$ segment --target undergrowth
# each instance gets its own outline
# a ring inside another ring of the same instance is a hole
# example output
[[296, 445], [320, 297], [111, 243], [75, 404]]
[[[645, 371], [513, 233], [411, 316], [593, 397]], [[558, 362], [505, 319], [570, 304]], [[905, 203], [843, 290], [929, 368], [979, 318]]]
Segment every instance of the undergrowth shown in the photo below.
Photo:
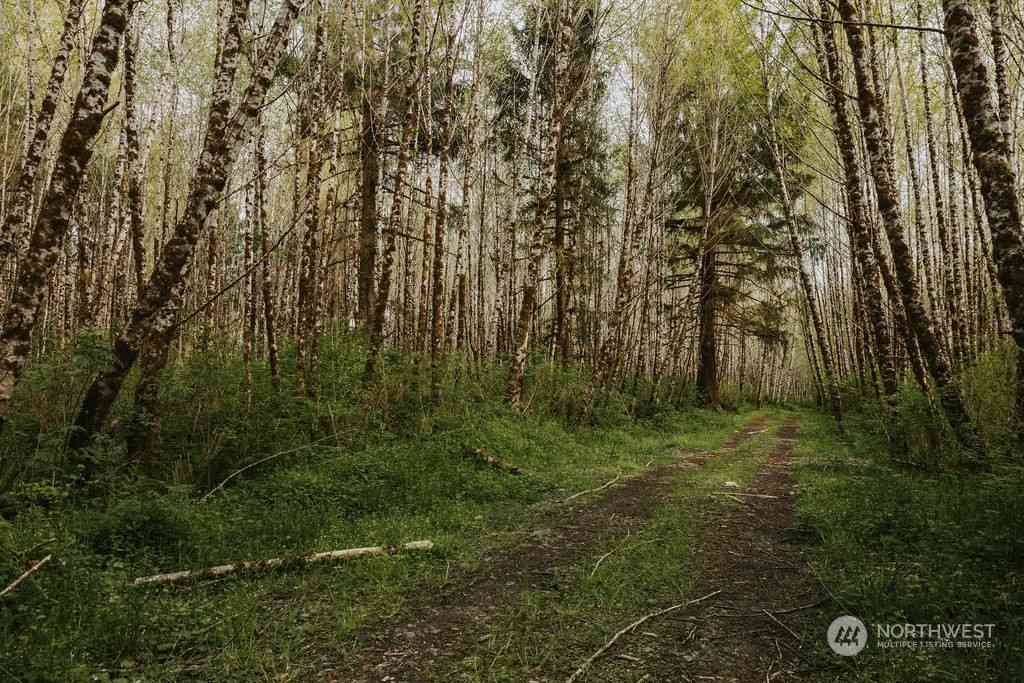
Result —
[[[796, 474], [802, 488], [797, 510], [814, 546], [815, 570], [834, 596], [818, 632], [824, 634], [829, 620], [842, 614], [857, 616], [868, 625], [868, 648], [855, 657], [839, 658], [827, 650], [824, 637], [815, 640], [816, 648], [833, 662], [834, 667], [820, 674], [820, 680], [865, 681], [1024, 681], [1024, 631], [1024, 543], [1019, 532], [1024, 513], [1024, 470], [1016, 463], [996, 463], [986, 472], [968, 472], [934, 458], [932, 472], [892, 461], [883, 438], [858, 416], [848, 422], [848, 437], [838, 438], [828, 417], [813, 413], [805, 415], [796, 452]], [[989, 650], [877, 648], [876, 624], [995, 624], [993, 648]]]
[[[430, 405], [424, 365], [412, 356], [390, 356], [386, 377], [370, 387], [360, 383], [364, 356], [358, 338], [342, 336], [325, 341], [316, 399], [298, 399], [288, 384], [290, 357], [286, 354], [281, 391], [273, 391], [265, 367], [256, 365], [250, 403], [241, 365], [214, 351], [171, 366], [164, 376], [159, 450], [142, 462], [127, 461], [118, 429], [130, 409], [131, 386], [115, 410], [112, 433], [93, 448], [98, 475], [85, 489], [72, 485], [78, 472], [66, 461], [62, 444], [76, 399], [102, 351], [87, 345], [63, 364], [37, 366], [19, 390], [18, 411], [4, 437], [6, 489], [0, 521], [0, 584], [18, 575], [30, 560], [51, 552], [55, 559], [0, 607], [0, 679], [15, 681], [84, 681], [114, 679], [154, 681], [286, 679], [313, 666], [304, 650], [317, 640], [343, 638], [373, 613], [398, 607], [409, 589], [435, 579], [453, 562], [471, 562], [503, 530], [522, 523], [531, 506], [671, 458], [678, 447], [710, 445], [730, 433], [741, 418], [732, 413], [697, 411], [661, 399], [654, 387], [639, 385], [636, 395], [614, 391], [593, 396], [584, 390], [588, 376], [537, 362], [527, 379], [529, 410], [519, 413], [505, 407], [502, 367], [452, 361], [445, 369], [441, 404]], [[130, 579], [146, 574], [232, 562], [423, 539], [434, 540], [435, 551], [203, 582], [183, 587], [131, 588]], [[466, 449], [480, 449], [523, 470], [515, 477], [465, 457]], [[247, 464], [253, 466], [217, 487]], [[47, 400], [25, 401], [32, 392]]]

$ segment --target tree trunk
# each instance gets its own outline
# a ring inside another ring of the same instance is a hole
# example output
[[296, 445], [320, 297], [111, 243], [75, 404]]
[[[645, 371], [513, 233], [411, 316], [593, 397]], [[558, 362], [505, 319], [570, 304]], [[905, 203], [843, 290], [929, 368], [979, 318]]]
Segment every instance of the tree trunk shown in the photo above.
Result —
[[962, 445], [971, 450], [978, 444], [964, 407], [962, 397], [948, 357], [940, 342], [935, 330], [932, 318], [923, 304], [918, 283], [914, 275], [912, 257], [904, 237], [899, 196], [890, 171], [892, 164], [891, 149], [886, 143], [886, 135], [883, 128], [884, 108], [871, 81], [858, 14], [850, 0], [839, 0], [839, 10], [851, 52], [857, 89], [857, 99], [879, 208], [889, 240], [903, 304], [923, 355], [934, 379], [945, 414]]
[[[832, 25], [828, 23], [822, 26], [823, 44], [823, 70], [826, 77], [828, 96], [836, 131], [836, 136], [844, 173], [849, 219], [848, 224], [854, 256], [866, 288], [873, 292], [872, 296], [863, 298], [862, 303], [872, 330], [875, 351], [885, 395], [887, 411], [891, 419], [895, 411], [895, 396], [897, 389], [897, 380], [882, 299], [876, 294], [883, 288], [879, 268], [872, 249], [860, 170], [852, 128], [849, 120], [842, 74]], [[821, 5], [822, 19], [831, 23], [831, 12], [827, 3], [822, 0]]]
[[1016, 179], [999, 116], [993, 106], [991, 90], [974, 14], [970, 4], [964, 0], [943, 0], [946, 38], [950, 50], [960, 100], [970, 142], [974, 167], [977, 171], [992, 238], [993, 253], [1012, 328], [1011, 335], [1017, 347], [1018, 425], [1023, 424], [1024, 414], [1024, 237], [1022, 231], [1020, 201], [1016, 191]]
[[441, 132], [441, 144], [437, 196], [437, 205], [433, 237], [433, 256], [431, 278], [430, 388], [432, 403], [440, 402], [440, 383], [442, 342], [444, 334], [444, 286], [445, 280], [444, 267], [445, 251], [444, 242], [448, 213], [448, 192], [452, 138], [452, 124], [451, 115], [454, 102], [453, 91], [455, 68], [453, 48], [449, 42], [445, 63], [445, 67], [447, 75], [440, 120]]
[[698, 313], [698, 345], [696, 385], [698, 400], [702, 405], [709, 407], [717, 406], [720, 402], [718, 381], [718, 351], [716, 333], [717, 250], [715, 242], [715, 236], [710, 226], [712, 221], [712, 212], [707, 206], [704, 214], [705, 230], [702, 242], [698, 276], [699, 280], [697, 297]]
[[247, 130], [258, 115], [288, 41], [290, 28], [302, 5], [302, 0], [284, 0], [262, 56], [237, 110], [232, 117], [230, 110], [230, 95], [241, 42], [241, 27], [248, 9], [246, 0], [234, 0], [233, 20], [224, 44], [220, 71], [212, 100], [205, 142], [184, 213], [171, 238], [162, 250], [160, 258], [127, 327], [115, 342], [113, 363], [95, 379], [86, 394], [77, 418], [71, 444], [73, 449], [83, 449], [105, 421], [128, 373], [137, 359], [143, 340], [164, 338], [175, 329], [176, 315], [185, 286], [184, 276], [190, 266], [201, 229], [223, 192], [232, 163]]
[[525, 371], [529, 348], [530, 328], [537, 303], [537, 293], [541, 261], [543, 257], [544, 229], [559, 166], [566, 99], [558, 89], [564, 86], [564, 76], [567, 66], [568, 18], [561, 2], [556, 5], [556, 34], [553, 49], [555, 56], [555, 65], [552, 80], [552, 99], [548, 133], [542, 159], [542, 166], [537, 185], [536, 209], [532, 229], [525, 284], [516, 323], [512, 362], [507, 385], [507, 392], [510, 403], [515, 407], [521, 407]]
[[[109, 0], [105, 4], [84, 71], [82, 84], [73, 106], [70, 120], [61, 140], [48, 188], [44, 195], [37, 223], [32, 233], [28, 251], [19, 270], [12, 300], [4, 317], [5, 325], [0, 338], [0, 431], [5, 423], [12, 394], [31, 350], [31, 335], [51, 271], [60, 254], [63, 239], [68, 229], [74, 205], [93, 151], [90, 143], [100, 131], [112, 76], [117, 64], [121, 39], [126, 28], [125, 0]], [[51, 79], [55, 95], [49, 105], [55, 107], [63, 76]], [[59, 51], [54, 69], [63, 71], [67, 54]], [[77, 25], [77, 15], [68, 17], [72, 26]], [[40, 158], [45, 144], [44, 140], [36, 150]], [[47, 126], [40, 126], [37, 134], [45, 135]]]
[[138, 113], [135, 106], [135, 89], [136, 81], [135, 56], [138, 45], [138, 37], [133, 42], [130, 29], [124, 47], [125, 132], [127, 149], [126, 170], [128, 188], [127, 197], [129, 208], [130, 231], [133, 262], [135, 293], [136, 297], [140, 297], [145, 281], [145, 265], [146, 259], [143, 218], [144, 198], [142, 187], [142, 169], [140, 165], [140, 154], [138, 134]]
[[312, 399], [317, 389], [318, 320], [320, 313], [320, 293], [319, 289], [321, 253], [321, 213], [320, 208], [322, 153], [321, 148], [322, 120], [331, 118], [323, 108], [322, 71], [324, 43], [323, 14], [318, 12], [316, 23], [313, 53], [309, 66], [310, 80], [301, 114], [304, 146], [307, 150], [304, 206], [305, 212], [304, 228], [300, 265], [297, 310], [298, 316], [296, 354], [296, 370], [299, 393]]
[[271, 274], [271, 266], [269, 260], [270, 248], [269, 232], [270, 228], [266, 211], [265, 194], [266, 164], [263, 127], [259, 126], [254, 155], [256, 168], [255, 191], [255, 199], [258, 223], [260, 247], [260, 255], [262, 260], [261, 279], [264, 325], [272, 386], [277, 390], [280, 384], [278, 353], [275, 325], [274, 292]]
[[372, 92], [365, 92], [362, 97], [362, 109], [360, 143], [361, 165], [359, 258], [358, 267], [358, 301], [359, 323], [367, 329], [371, 323], [376, 300], [375, 287], [375, 275], [378, 240], [377, 209], [377, 192], [379, 177], [379, 149], [377, 139], [374, 108], [371, 100]]
[[[771, 138], [770, 147], [774, 161], [774, 171], [780, 187], [782, 206], [790, 244], [792, 248], [802, 289], [806, 298], [815, 339], [821, 352], [823, 374], [823, 387], [828, 396], [830, 407], [840, 433], [843, 433], [843, 419], [840, 390], [837, 382], [830, 349], [817, 305], [811, 278], [804, 264], [802, 252], [796, 231], [792, 205], [786, 180], [782, 154], [772, 114], [769, 110], [768, 114]], [[808, 355], [816, 374], [818, 367], [811, 348]]]
[[389, 300], [397, 236], [401, 229], [403, 205], [403, 194], [412, 143], [415, 135], [417, 118], [415, 104], [419, 76], [418, 69], [418, 51], [422, 0], [416, 0], [414, 6], [410, 42], [408, 84], [405, 93], [405, 110], [393, 190], [391, 209], [385, 238], [380, 285], [371, 327], [370, 342], [365, 369], [365, 380], [375, 379], [380, 353], [383, 345], [386, 314]]
[[[6, 255], [15, 259], [23, 243], [26, 230], [31, 229], [30, 208], [37, 175], [45, 153], [51, 126], [59, 101], [82, 13], [85, 0], [71, 0], [65, 12], [63, 28], [42, 103], [32, 126], [32, 134], [26, 149], [18, 181], [12, 191], [14, 198], [13, 205], [7, 210], [0, 234], [0, 257]], [[33, 98], [30, 87], [28, 106], [30, 112]], [[110, 68], [111, 72], [116, 62], [116, 45], [114, 61]], [[103, 101], [95, 106], [102, 107]]]

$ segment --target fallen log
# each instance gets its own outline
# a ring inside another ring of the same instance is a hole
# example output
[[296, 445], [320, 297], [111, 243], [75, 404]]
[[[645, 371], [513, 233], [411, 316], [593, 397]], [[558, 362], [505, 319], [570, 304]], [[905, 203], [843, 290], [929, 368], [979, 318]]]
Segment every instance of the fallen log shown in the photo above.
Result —
[[484, 449], [466, 447], [464, 450], [464, 455], [482, 464], [488, 465], [500, 471], [503, 471], [513, 475], [517, 475], [521, 474], [521, 470], [518, 466], [511, 465], [494, 456], [489, 454]]
[[41, 568], [52, 559], [52, 554], [48, 554], [40, 560], [34, 563], [22, 574], [0, 592], [0, 599], [10, 594], [26, 579]]
[[163, 584], [178, 583], [190, 580], [224, 576], [246, 571], [266, 570], [294, 564], [306, 565], [314, 563], [340, 561], [359, 557], [395, 554], [402, 551], [429, 550], [434, 547], [432, 541], [426, 540], [396, 545], [355, 548], [317, 553], [305, 556], [272, 558], [264, 560], [246, 561], [194, 570], [187, 570], [141, 577], [134, 579], [130, 585]]

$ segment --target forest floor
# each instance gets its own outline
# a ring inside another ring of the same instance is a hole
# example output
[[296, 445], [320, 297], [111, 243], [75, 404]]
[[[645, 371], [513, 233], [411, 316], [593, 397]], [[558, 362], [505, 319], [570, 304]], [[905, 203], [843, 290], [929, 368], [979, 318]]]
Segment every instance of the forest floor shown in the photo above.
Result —
[[[397, 435], [353, 449], [319, 447], [226, 487], [204, 501], [187, 492], [127, 491], [101, 508], [72, 504], [31, 508], [11, 522], [0, 520], [0, 548], [15, 549], [5, 574], [15, 575], [44, 547], [56, 558], [0, 608], [0, 679], [21, 682], [333, 681], [341, 683], [550, 683], [566, 681], [589, 660], [579, 683], [735, 681], [1024, 681], [1024, 535], [1024, 467], [998, 462], [985, 471], [909, 469], [889, 460], [868, 415], [850, 417], [846, 438], [819, 411], [771, 409], [742, 413], [695, 410], [668, 415], [660, 421], [571, 431], [556, 420], [502, 414], [462, 419], [428, 434]], [[824, 638], [830, 621], [844, 613], [860, 617], [866, 624], [975, 623], [996, 625], [992, 648], [961, 651], [869, 647], [855, 657], [837, 657]], [[237, 561], [420, 539], [434, 540], [434, 550], [146, 588], [131, 587], [133, 576]], [[516, 476], [464, 457], [467, 448], [481, 448], [522, 469]], [[632, 629], [615, 636], [642, 617], [664, 611]]]
[[[794, 482], [787, 468], [800, 419], [790, 415], [779, 425], [762, 415], [752, 420], [714, 452], [680, 452], [678, 459], [543, 512], [519, 533], [519, 541], [468, 570], [453, 569], [439, 590], [422, 592], [400, 610], [366, 627], [342, 659], [319, 673], [324, 680], [404, 682], [470, 680], [563, 681], [570, 675], [607, 633], [599, 614], [608, 607], [579, 600], [601, 570], [621, 574], [636, 618], [682, 602], [683, 607], [650, 620], [627, 633], [587, 668], [585, 681], [744, 681], [790, 679], [806, 668], [821, 668], [803, 649], [818, 636], [811, 611], [825, 609], [825, 591], [810, 570], [793, 527]], [[665, 558], [676, 566], [646, 567], [650, 558], [636, 555], [642, 547], [662, 544], [664, 532], [687, 533], [697, 540], [686, 557]]]

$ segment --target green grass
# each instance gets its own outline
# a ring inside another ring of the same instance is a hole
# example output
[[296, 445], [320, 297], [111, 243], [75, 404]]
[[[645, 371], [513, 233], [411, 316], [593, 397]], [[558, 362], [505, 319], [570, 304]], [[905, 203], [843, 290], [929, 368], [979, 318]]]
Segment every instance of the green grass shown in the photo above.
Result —
[[[834, 667], [820, 674], [821, 680], [862, 681], [1024, 681], [1024, 538], [1020, 535], [1024, 512], [1024, 471], [1018, 466], [997, 466], [985, 474], [948, 470], [925, 473], [889, 463], [882, 442], [854, 418], [847, 442], [837, 439], [828, 417], [808, 412], [804, 417], [796, 454], [795, 473], [802, 488], [797, 509], [803, 524], [811, 527], [818, 544], [814, 551], [816, 573], [837, 597], [819, 628], [822, 637], [816, 642], [819, 654], [830, 659]], [[996, 647], [982, 651], [882, 649], [874, 648], [875, 625], [890, 623], [995, 623]], [[860, 617], [868, 626], [870, 637], [867, 649], [855, 657], [841, 658], [826, 650], [824, 635], [828, 621], [842, 613]]]
[[[756, 435], [731, 453], [712, 458], [703, 467], [681, 471], [672, 477], [670, 499], [658, 507], [651, 522], [631, 537], [613, 533], [598, 541], [592, 554], [571, 566], [558, 568], [556, 590], [523, 589], [498, 618], [484, 625], [474, 654], [451, 667], [431, 671], [429, 680], [504, 683], [550, 678], [562, 671], [566, 676], [619, 629], [644, 614], [691, 598], [697, 570], [693, 551], [700, 541], [700, 510], [729, 504], [709, 495], [727, 480], [746, 487], [764, 463], [775, 442], [774, 433], [767, 432]], [[630, 680], [622, 661], [605, 657], [588, 674], [586, 681], [615, 681]], [[723, 433], [715, 430], [703, 443], [712, 448], [721, 444]], [[642, 635], [634, 646], [644, 647]], [[657, 631], [664, 627], [655, 624], [649, 630]], [[744, 424], [753, 416], [747, 413], [742, 420]]]
[[[533, 506], [600, 483], [619, 473], [626, 476], [640, 471], [647, 463], [671, 460], [680, 447], [707, 448], [719, 444], [748, 417], [696, 411], [661, 416], [659, 423], [570, 430], [558, 419], [488, 411], [425, 435], [376, 434], [361, 447], [313, 448], [252, 470], [203, 503], [185, 486], [157, 492], [151, 485], [126, 488], [100, 500], [69, 502], [52, 495], [0, 526], [0, 582], [16, 575], [34, 546], [52, 537], [44, 549], [57, 559], [18, 590], [17, 597], [0, 611], [0, 679], [15, 681], [87, 681], [96, 675], [150, 681], [300, 679], [315, 663], [316, 643], [341, 641], [372, 614], [400, 608], [408, 590], [439, 581], [450, 562], [472, 563], [485, 548], [502, 542], [501, 532], [523, 524]], [[226, 562], [426, 538], [436, 541], [436, 551], [395, 557], [363, 559], [338, 565], [203, 582], [191, 586], [136, 589], [126, 585], [136, 575]], [[461, 454], [464, 447], [482, 447], [524, 470], [523, 476], [513, 477], [473, 463]], [[619, 570], [609, 558], [606, 577]], [[612, 578], [601, 582], [610, 591]]]

